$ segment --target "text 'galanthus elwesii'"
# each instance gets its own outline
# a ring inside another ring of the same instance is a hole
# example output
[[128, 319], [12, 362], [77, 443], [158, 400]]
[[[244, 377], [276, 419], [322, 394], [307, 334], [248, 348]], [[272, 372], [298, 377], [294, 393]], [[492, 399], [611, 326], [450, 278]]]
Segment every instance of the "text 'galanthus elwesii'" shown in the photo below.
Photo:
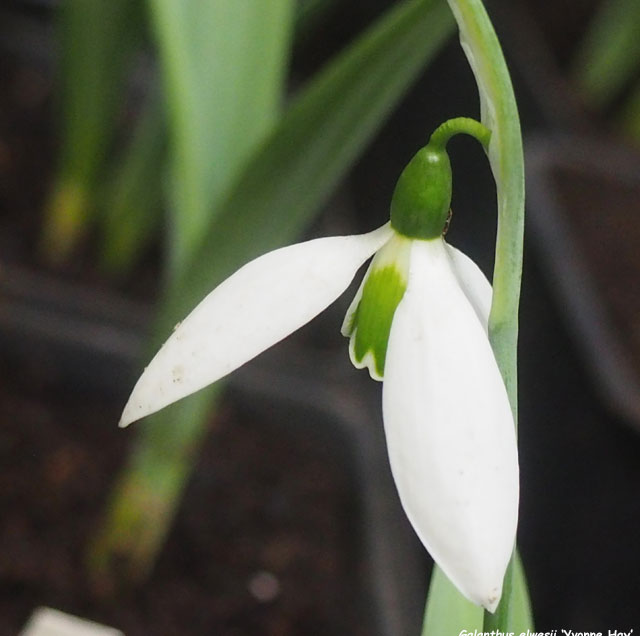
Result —
[[441, 569], [467, 598], [493, 612], [499, 602], [504, 574], [514, 546], [518, 504], [518, 464], [514, 423], [506, 391], [488, 339], [487, 326], [492, 294], [490, 283], [470, 259], [443, 239], [451, 198], [451, 170], [445, 146], [449, 136], [461, 131], [453, 122], [463, 122], [462, 132], [479, 129], [477, 122], [459, 119], [443, 124], [403, 171], [393, 194], [390, 223], [364, 235], [322, 238], [275, 250], [250, 262], [213, 290], [174, 331], [138, 380], [120, 421], [122, 427], [218, 380], [311, 320], [344, 292], [363, 263], [375, 254], [341, 329], [350, 339], [350, 356], [357, 368], [367, 367], [372, 377], [383, 382], [383, 417], [391, 467], [403, 506], [418, 536]]

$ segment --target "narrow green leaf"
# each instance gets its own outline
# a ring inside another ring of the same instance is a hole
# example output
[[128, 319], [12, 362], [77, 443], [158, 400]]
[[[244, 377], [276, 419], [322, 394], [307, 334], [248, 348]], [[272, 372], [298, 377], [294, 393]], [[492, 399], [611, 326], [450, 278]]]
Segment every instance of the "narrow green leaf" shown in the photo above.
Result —
[[633, 78], [640, 66], [640, 2], [636, 0], [605, 0], [600, 5], [578, 49], [573, 64], [572, 75], [575, 82], [588, 104], [596, 108], [602, 108], [618, 95], [628, 81]]
[[638, 84], [625, 104], [620, 115], [618, 124], [622, 133], [629, 137], [637, 143], [640, 143], [640, 84]]
[[313, 31], [314, 29], [332, 9], [336, 3], [336, 0], [302, 0], [297, 3], [296, 10], [296, 41]]
[[[111, 275], [120, 276], [127, 273], [153, 238], [164, 219], [162, 197], [166, 194], [164, 186], [167, 158], [166, 147], [167, 129], [165, 109], [159, 96], [150, 96], [137, 125], [133, 138], [119, 158], [114, 161], [116, 166], [112, 177], [107, 186], [103, 208], [102, 267]], [[312, 0], [298, 4], [295, 20], [295, 41], [300, 39], [312, 28], [311, 24], [325, 14], [336, 0]]]
[[292, 0], [274, 0], [270, 2], [212, 0], [207, 2], [177, 2], [173, 0], [149, 0], [164, 73], [171, 141], [171, 197], [172, 219], [171, 257], [175, 272], [180, 270], [208, 225], [210, 216], [218, 210], [219, 201], [256, 147], [270, 131], [279, 114], [286, 68], [293, 11]]
[[104, 196], [104, 211], [101, 221], [103, 231], [102, 240], [102, 267], [110, 274], [119, 276], [127, 273], [157, 233], [163, 219], [163, 182], [167, 163], [165, 114], [162, 96], [150, 96], [138, 123], [133, 138], [118, 161]]
[[[434, 565], [428, 596], [423, 627], [422, 636], [458, 636], [463, 629], [472, 633], [476, 630], [483, 631], [483, 610], [463, 597], [457, 589], [438, 567]], [[520, 555], [516, 553], [514, 561], [513, 580], [512, 586], [513, 590], [510, 608], [511, 613], [508, 630], [504, 628], [494, 628], [502, 631], [511, 631], [517, 634], [534, 629], [526, 581]]]
[[422, 632], [422, 636], [458, 636], [463, 629], [473, 633], [477, 630], [482, 632], [483, 620], [483, 610], [463, 597], [438, 566], [434, 564], [429, 590]]
[[58, 24], [61, 56], [59, 72], [61, 131], [62, 140], [57, 174], [50, 198], [46, 207], [41, 249], [49, 260], [56, 262], [65, 260], [92, 220], [95, 209], [93, 203], [96, 181], [112, 139], [123, 91], [123, 84], [135, 43], [141, 29], [140, 8], [128, 0], [69, 0], [61, 4]]
[[523, 565], [520, 556], [516, 550], [514, 562], [514, 570], [513, 591], [511, 603], [511, 624], [515, 633], [526, 632], [527, 630], [534, 631], [534, 625], [531, 606], [526, 578]]
[[274, 132], [250, 163], [204, 236], [203, 242], [182, 278], [173, 288], [163, 311], [167, 314], [161, 324], [169, 324], [194, 306], [206, 293], [248, 260], [295, 239], [326, 200], [334, 187], [354, 161], [428, 61], [432, 59], [454, 29], [451, 16], [443, 0], [408, 0], [398, 4], [334, 61], [302, 91]]

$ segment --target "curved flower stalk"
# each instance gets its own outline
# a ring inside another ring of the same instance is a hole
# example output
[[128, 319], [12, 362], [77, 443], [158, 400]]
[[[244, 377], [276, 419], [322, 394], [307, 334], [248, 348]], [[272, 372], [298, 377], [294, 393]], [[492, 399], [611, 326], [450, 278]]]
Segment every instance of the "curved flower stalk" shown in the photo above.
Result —
[[390, 223], [368, 234], [318, 239], [276, 250], [248, 263], [210, 293], [176, 329], [140, 377], [122, 414], [122, 427], [220, 379], [312, 319], [346, 290], [359, 268], [375, 253], [372, 263], [343, 323], [342, 332], [350, 338], [350, 356], [357, 368], [367, 367], [373, 379], [383, 380], [383, 417], [392, 471], [404, 509], [421, 541], [447, 576], [468, 599], [494, 612], [500, 598], [503, 578], [514, 545], [518, 503], [518, 466], [515, 431], [507, 394], [486, 333], [492, 293], [489, 282], [469, 258], [445, 242], [443, 235], [448, 219], [451, 196], [451, 169], [444, 145], [452, 134], [468, 131], [487, 143], [488, 131], [474, 120], [458, 119], [443, 124], [403, 171], [393, 195]]

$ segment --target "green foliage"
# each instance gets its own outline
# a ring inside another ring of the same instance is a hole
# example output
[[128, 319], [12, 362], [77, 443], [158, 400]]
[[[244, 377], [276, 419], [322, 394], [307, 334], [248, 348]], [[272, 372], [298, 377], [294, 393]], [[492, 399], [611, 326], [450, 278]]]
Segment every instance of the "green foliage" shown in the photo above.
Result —
[[58, 170], [46, 209], [40, 252], [50, 261], [58, 263], [67, 260], [79, 240], [86, 234], [87, 228], [94, 220], [96, 209], [94, 200], [96, 184], [114, 133], [126, 76], [141, 22], [140, 10], [136, 3], [125, 0], [69, 0], [61, 4], [58, 28], [61, 55], [59, 67], [61, 131], [62, 140]]
[[[463, 629], [472, 633], [476, 630], [483, 631], [483, 610], [463, 597], [439, 568], [434, 566], [429, 589], [428, 600], [422, 632], [422, 636], [458, 636]], [[516, 552], [514, 563], [512, 594], [508, 627], [500, 627], [500, 631], [510, 631], [517, 634], [534, 629], [526, 581], [522, 564], [519, 556]]]
[[582, 94], [587, 104], [596, 109], [603, 108], [619, 95], [624, 86], [634, 77], [640, 65], [640, 3], [636, 0], [605, 0], [601, 4], [590, 25], [574, 58], [572, 73], [574, 81]]
[[472, 633], [476, 630], [482, 631], [483, 621], [483, 612], [482, 608], [465, 599], [438, 566], [434, 565], [428, 594], [428, 598], [422, 632], [422, 636], [458, 636], [463, 629]]
[[633, 92], [622, 112], [620, 124], [622, 131], [631, 138], [637, 140], [635, 141], [640, 142], [640, 83]]
[[169, 191], [171, 220], [170, 261], [174, 272], [181, 271], [219, 208], [220, 201], [253, 152], [271, 130], [278, 118], [286, 74], [293, 15], [293, 0], [274, 0], [267, 3], [252, 0], [214, 1], [201, 3], [170, 0], [150, 0], [151, 17], [163, 67], [171, 145], [171, 186]]
[[163, 217], [160, 213], [163, 205], [164, 187], [163, 178], [166, 172], [167, 154], [165, 110], [162, 98], [154, 95], [148, 100], [131, 141], [115, 164], [114, 172], [109, 180], [102, 206], [104, 210], [101, 217], [102, 239], [101, 263], [104, 270], [115, 276], [122, 277], [127, 274], [153, 239], [157, 238]]

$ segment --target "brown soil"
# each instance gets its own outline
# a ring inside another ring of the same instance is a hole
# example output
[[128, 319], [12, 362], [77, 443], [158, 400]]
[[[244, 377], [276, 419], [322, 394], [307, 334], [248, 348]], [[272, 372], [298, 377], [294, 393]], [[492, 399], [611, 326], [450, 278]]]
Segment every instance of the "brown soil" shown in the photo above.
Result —
[[137, 591], [104, 602], [92, 594], [83, 565], [83, 551], [100, 515], [112, 478], [125, 455], [129, 435], [116, 427], [119, 406], [99, 397], [20, 386], [6, 369], [0, 374], [0, 505], [2, 512], [0, 535], [0, 634], [16, 635], [35, 606], [48, 605], [119, 628], [128, 636], [249, 635], [368, 634], [355, 594], [359, 588], [354, 533], [354, 501], [347, 469], [337, 461], [335, 443], [314, 439], [300, 429], [277, 422], [257, 421], [228, 406], [214, 424], [166, 547], [149, 581]]

